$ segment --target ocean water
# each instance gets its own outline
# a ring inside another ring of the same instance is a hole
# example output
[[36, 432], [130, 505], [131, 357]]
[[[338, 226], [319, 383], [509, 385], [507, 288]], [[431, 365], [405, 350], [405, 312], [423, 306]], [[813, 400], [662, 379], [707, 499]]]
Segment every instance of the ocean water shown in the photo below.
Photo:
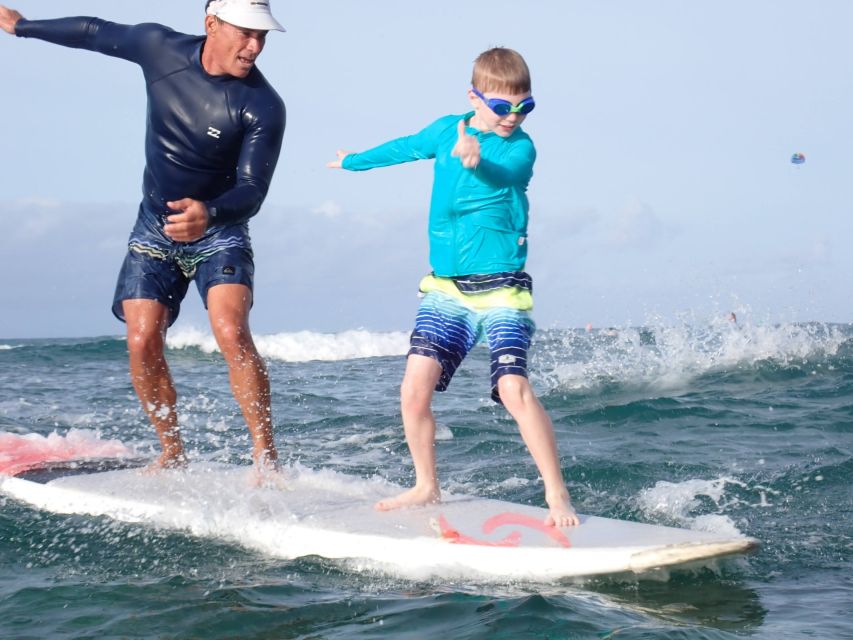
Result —
[[[764, 544], [756, 554], [685, 570], [540, 584], [436, 579], [417, 581], [375, 572], [362, 572], [320, 558], [272, 559], [233, 544], [103, 518], [52, 515], [0, 496], [0, 638], [302, 638], [306, 639], [643, 638], [853, 638], [853, 326], [812, 324], [757, 325], [693, 320], [611, 330], [540, 330], [532, 352], [531, 378], [555, 425], [565, 474], [576, 505], [582, 513], [753, 536]], [[285, 463], [405, 484], [412, 478], [397, 402], [407, 334], [352, 331], [331, 335], [302, 333], [256, 336], [271, 373], [277, 443]], [[154, 456], [157, 444], [128, 382], [125, 343], [118, 337], [60, 340], [0, 340], [0, 434], [49, 436], [61, 443], [119, 441], [141, 456]], [[479, 347], [464, 364], [447, 393], [436, 396], [439, 468], [444, 489], [542, 506], [542, 485], [511, 420], [488, 399], [488, 354]], [[192, 458], [248, 464], [248, 437], [228, 388], [226, 369], [209, 333], [185, 329], [170, 336], [168, 354], [177, 386], [184, 437]]]

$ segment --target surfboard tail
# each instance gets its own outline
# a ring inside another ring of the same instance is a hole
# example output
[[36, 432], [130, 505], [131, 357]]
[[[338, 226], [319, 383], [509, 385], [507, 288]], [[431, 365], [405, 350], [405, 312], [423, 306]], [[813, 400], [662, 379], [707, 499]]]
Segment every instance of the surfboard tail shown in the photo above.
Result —
[[705, 559], [750, 553], [756, 551], [760, 546], [759, 541], [753, 538], [745, 537], [741, 539], [714, 542], [675, 544], [660, 548], [647, 550], [634, 554], [631, 558], [630, 566], [631, 570], [637, 573], [660, 567], [678, 565], [705, 560]]

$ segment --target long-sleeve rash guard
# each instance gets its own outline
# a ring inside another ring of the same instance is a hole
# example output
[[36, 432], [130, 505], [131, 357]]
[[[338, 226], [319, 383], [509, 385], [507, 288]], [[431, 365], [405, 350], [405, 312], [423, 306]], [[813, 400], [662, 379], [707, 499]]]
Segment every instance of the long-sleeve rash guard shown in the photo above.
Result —
[[205, 37], [179, 33], [159, 24], [120, 25], [89, 16], [51, 20], [20, 20], [15, 27], [19, 37], [34, 38], [69, 47], [87, 49], [134, 62], [142, 68], [147, 88], [148, 101], [142, 207], [130, 242], [151, 233], [143, 245], [153, 241], [161, 247], [173, 244], [162, 232], [164, 216], [172, 213], [164, 203], [188, 197], [205, 202], [210, 216], [208, 230], [195, 248], [210, 251], [210, 244], [249, 246], [246, 221], [257, 213], [267, 193], [280, 152], [285, 124], [285, 110], [283, 102], [258, 69], [254, 67], [246, 78], [208, 74], [200, 63]]
[[470, 120], [472, 113], [442, 117], [416, 134], [392, 140], [367, 151], [347, 155], [341, 164], [344, 169], [359, 171], [423, 159], [435, 158], [434, 177], [429, 218], [430, 263], [435, 275], [449, 277], [523, 270], [527, 254], [527, 231], [529, 207], [526, 191], [532, 175], [536, 152], [530, 136], [518, 128], [507, 138], [467, 127], [466, 134], [476, 136], [480, 142], [481, 160], [476, 169], [465, 169], [458, 158], [450, 154], [458, 139], [457, 125], [460, 119]]

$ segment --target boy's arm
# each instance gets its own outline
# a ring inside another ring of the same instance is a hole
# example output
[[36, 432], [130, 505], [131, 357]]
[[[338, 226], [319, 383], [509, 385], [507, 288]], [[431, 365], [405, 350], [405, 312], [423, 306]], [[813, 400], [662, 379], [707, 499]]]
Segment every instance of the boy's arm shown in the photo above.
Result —
[[441, 119], [415, 134], [395, 139], [363, 152], [353, 153], [338, 151], [338, 160], [328, 163], [329, 168], [341, 168], [353, 171], [361, 171], [424, 159], [435, 158], [439, 133], [447, 126]]
[[496, 187], [503, 187], [525, 185], [529, 182], [533, 174], [533, 167], [536, 157], [535, 147], [531, 144], [520, 144], [508, 154], [499, 158], [481, 157], [478, 165], [472, 169], [480, 179]]
[[434, 149], [430, 150], [428, 145], [416, 134], [395, 139], [363, 152], [347, 154], [341, 161], [341, 168], [353, 171], [360, 171], [410, 162], [422, 159], [429, 159], [435, 156]]

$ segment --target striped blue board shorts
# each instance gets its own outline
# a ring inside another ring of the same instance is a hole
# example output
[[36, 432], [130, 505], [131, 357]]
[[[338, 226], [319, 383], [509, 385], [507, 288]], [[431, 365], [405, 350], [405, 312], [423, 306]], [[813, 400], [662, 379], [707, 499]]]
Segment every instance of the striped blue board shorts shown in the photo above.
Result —
[[490, 352], [491, 384], [491, 398], [501, 404], [497, 386], [499, 378], [504, 375], [511, 374], [527, 377], [527, 352], [536, 327], [529, 312], [505, 307], [477, 310], [469, 308], [453, 297], [438, 291], [431, 291], [425, 295], [418, 311], [414, 329], [410, 338], [409, 355], [415, 354], [433, 358], [441, 365], [442, 372], [435, 391], [445, 391], [456, 370], [470, 350], [481, 341], [487, 342]]

